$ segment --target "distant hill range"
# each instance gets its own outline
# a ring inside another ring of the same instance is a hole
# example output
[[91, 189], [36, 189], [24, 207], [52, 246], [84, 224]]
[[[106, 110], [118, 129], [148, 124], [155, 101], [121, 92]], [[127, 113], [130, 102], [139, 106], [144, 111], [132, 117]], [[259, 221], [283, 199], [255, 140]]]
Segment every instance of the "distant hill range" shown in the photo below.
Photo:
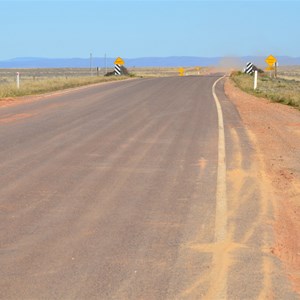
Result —
[[[126, 67], [174, 67], [211, 66], [238, 67], [242, 67], [249, 61], [259, 66], [266, 66], [265, 57], [256, 57], [254, 56], [240, 57], [181, 57], [173, 56], [175, 57], [156, 57], [130, 58], [123, 58], [125, 62]], [[0, 68], [90, 68], [90, 58], [46, 58], [26, 57], [24, 58], [16, 58], [4, 61], [0, 61]], [[92, 67], [94, 68], [98, 67], [103, 68], [106, 64], [108, 68], [113, 67], [116, 58], [105, 58], [96, 57], [92, 59]], [[277, 56], [279, 66], [300, 65], [300, 57]]]

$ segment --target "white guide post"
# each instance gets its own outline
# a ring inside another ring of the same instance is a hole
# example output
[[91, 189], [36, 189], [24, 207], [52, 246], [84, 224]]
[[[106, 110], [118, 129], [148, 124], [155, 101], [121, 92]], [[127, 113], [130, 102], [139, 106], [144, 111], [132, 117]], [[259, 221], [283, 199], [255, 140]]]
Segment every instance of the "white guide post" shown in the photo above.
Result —
[[17, 89], [21, 88], [20, 87], [20, 75], [18, 71], [16, 74], [16, 79]]
[[258, 89], [257, 88], [257, 82], [258, 72], [257, 69], [254, 73], [254, 90]]

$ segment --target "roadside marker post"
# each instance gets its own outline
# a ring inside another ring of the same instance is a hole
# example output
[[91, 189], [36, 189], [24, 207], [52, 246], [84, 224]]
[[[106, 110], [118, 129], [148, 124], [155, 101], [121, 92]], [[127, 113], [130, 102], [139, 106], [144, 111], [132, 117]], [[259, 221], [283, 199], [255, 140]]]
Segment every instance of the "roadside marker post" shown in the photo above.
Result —
[[258, 72], [259, 71], [255, 70], [254, 75], [254, 90], [258, 89], [257, 88], [257, 82], [258, 76]]
[[277, 60], [275, 63], [275, 78], [277, 78], [278, 64]]
[[21, 88], [20, 87], [20, 75], [18, 71], [16, 74], [16, 79], [17, 89]]

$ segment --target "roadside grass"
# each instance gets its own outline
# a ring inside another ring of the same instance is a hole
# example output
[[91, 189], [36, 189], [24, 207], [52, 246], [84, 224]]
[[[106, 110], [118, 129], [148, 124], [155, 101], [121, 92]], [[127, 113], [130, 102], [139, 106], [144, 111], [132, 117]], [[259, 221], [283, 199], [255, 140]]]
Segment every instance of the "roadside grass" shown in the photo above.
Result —
[[300, 82], [295, 80], [289, 80], [281, 78], [274, 79], [269, 77], [264, 74], [259, 74], [258, 79], [258, 87], [255, 91], [253, 88], [253, 76], [248, 75], [241, 72], [234, 72], [231, 74], [231, 78], [236, 85], [242, 90], [248, 93], [259, 97], [263, 97], [275, 102], [281, 103], [295, 107], [300, 110]]
[[93, 77], [60, 77], [52, 78], [30, 79], [21, 77], [20, 83], [20, 87], [21, 88], [17, 89], [16, 82], [7, 82], [0, 84], [0, 99], [7, 98], [40, 94], [77, 87], [104, 82], [128, 79], [128, 76], [113, 76], [109, 77], [99, 76], [95, 76]]

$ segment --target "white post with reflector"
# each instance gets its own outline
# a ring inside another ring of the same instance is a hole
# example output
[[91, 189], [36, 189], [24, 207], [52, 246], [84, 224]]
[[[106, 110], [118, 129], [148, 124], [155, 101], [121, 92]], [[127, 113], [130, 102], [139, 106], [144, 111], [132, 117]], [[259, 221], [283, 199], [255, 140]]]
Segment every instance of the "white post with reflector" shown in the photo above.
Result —
[[18, 71], [16, 74], [16, 79], [17, 89], [21, 88], [20, 87], [20, 75]]
[[258, 76], [258, 72], [259, 71], [255, 70], [254, 75], [254, 90], [258, 89], [257, 88], [257, 82]]

